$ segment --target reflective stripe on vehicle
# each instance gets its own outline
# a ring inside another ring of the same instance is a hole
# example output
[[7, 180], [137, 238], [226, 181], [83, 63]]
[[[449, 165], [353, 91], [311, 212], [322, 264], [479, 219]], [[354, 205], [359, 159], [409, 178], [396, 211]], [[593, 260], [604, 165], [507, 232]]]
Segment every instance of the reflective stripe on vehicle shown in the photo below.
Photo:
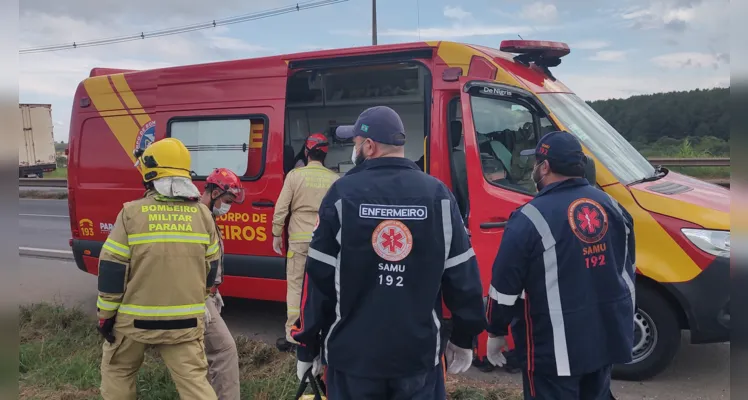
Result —
[[179, 243], [210, 244], [210, 238], [208, 234], [199, 233], [177, 232], [152, 232], [146, 233], [128, 235], [128, 241], [130, 245], [153, 243]]
[[114, 254], [116, 254], [126, 258], [130, 258], [130, 250], [129, 246], [121, 244], [115, 241], [108, 237], [102, 247], [102, 248]]
[[111, 302], [104, 300], [99, 296], [97, 299], [97, 306], [100, 310], [109, 311], [115, 311], [119, 309], [121, 305], [121, 303]]
[[128, 304], [122, 304], [120, 307], [118, 312], [120, 313], [138, 316], [163, 317], [198, 315], [204, 313], [205, 309], [205, 303], [199, 303], [201, 304], [196, 304], [172, 306], [144, 306]]

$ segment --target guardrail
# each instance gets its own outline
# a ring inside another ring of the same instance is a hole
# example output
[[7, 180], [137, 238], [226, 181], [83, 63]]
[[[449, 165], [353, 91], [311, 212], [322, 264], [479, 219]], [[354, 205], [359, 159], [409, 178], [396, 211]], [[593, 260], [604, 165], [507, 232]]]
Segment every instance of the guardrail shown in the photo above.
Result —
[[730, 167], [730, 158], [654, 158], [648, 158], [649, 162], [654, 165], [690, 167]]
[[44, 187], [67, 188], [67, 179], [41, 178], [19, 178], [19, 187]]

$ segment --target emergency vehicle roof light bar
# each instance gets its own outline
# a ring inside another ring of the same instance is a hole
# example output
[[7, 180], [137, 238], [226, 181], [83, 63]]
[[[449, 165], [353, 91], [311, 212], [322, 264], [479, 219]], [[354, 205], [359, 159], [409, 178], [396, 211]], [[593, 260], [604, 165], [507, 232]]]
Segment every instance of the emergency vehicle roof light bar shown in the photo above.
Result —
[[570, 49], [567, 43], [546, 41], [524, 40], [506, 40], [501, 42], [500, 46], [500, 50], [505, 52], [519, 54], [513, 58], [515, 61], [528, 67], [532, 64], [539, 68], [552, 80], [556, 80], [549, 68], [558, 66], [561, 62], [561, 58], [570, 53]]

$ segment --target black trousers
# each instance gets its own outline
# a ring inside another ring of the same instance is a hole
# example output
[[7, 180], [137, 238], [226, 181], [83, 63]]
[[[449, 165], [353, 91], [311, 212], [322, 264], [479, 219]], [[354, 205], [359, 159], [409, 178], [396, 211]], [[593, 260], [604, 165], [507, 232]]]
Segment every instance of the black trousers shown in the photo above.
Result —
[[327, 398], [333, 400], [446, 400], [446, 393], [444, 375], [444, 367], [440, 364], [428, 372], [410, 377], [395, 379], [371, 379], [351, 376], [328, 367], [325, 374], [325, 378], [327, 390]]
[[615, 399], [612, 394], [610, 387], [612, 366], [607, 366], [597, 371], [583, 375], [573, 376], [557, 376], [537, 374], [533, 372], [523, 371], [523, 391], [525, 400], [608, 400]]

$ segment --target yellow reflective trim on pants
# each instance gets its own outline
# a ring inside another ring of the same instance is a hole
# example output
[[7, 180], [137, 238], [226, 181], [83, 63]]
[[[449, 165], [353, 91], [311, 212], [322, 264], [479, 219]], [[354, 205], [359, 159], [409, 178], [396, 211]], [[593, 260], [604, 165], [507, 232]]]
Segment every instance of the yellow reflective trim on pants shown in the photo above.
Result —
[[220, 247], [219, 242], [217, 241], [207, 249], [206, 253], [206, 257], [209, 257], [215, 254], [219, 251]]
[[311, 240], [313, 236], [313, 232], [299, 232], [301, 233], [296, 233], [289, 235], [289, 240], [302, 240], [307, 239]]
[[112, 253], [119, 255], [126, 258], [130, 258], [130, 251], [129, 246], [121, 244], [109, 238], [105, 242], [101, 247]]
[[204, 302], [199, 304], [195, 304], [172, 306], [143, 306], [128, 304], [122, 304], [120, 307], [118, 312], [120, 313], [138, 316], [155, 317], [164, 317], [179, 316], [198, 315], [203, 314], [205, 310], [205, 306]]
[[107, 311], [116, 311], [121, 305], [121, 303], [110, 302], [104, 300], [99, 296], [97, 299], [97, 307], [102, 310]]
[[289, 259], [293, 258], [293, 257], [295, 253], [292, 251], [288, 251], [287, 254], [287, 259]]
[[130, 245], [153, 243], [182, 243], [209, 244], [209, 234], [180, 232], [150, 232], [152, 233], [147, 233], [128, 235], [128, 241]]

